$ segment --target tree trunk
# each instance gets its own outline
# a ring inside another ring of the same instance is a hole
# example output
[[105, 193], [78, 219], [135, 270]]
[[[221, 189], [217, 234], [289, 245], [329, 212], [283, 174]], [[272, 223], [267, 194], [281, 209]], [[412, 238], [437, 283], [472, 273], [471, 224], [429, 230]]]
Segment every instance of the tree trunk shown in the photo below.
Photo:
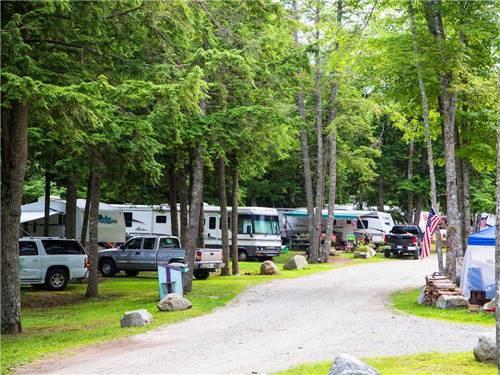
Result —
[[87, 188], [83, 219], [81, 237], [81, 243], [87, 248], [88, 245], [86, 243], [88, 230], [89, 220], [89, 216], [91, 197], [92, 189], [93, 175], [93, 171], [91, 167], [89, 174]]
[[[321, 78], [320, 55], [319, 46], [316, 46], [317, 49], [315, 53], [315, 87], [314, 91], [316, 103], [316, 127], [317, 149], [317, 170], [316, 193], [316, 201], [314, 217], [313, 239], [310, 243], [310, 248], [309, 255], [311, 263], [317, 263], [319, 259], [320, 240], [322, 219], [322, 212], [324, 204], [324, 189], [325, 179], [323, 157], [323, 137], [322, 114], [321, 91]], [[315, 39], [316, 43], [319, 43], [320, 37], [319, 25], [320, 19], [320, 11], [319, 4], [316, 4], [315, 15], [315, 25], [316, 29], [315, 34]]]
[[225, 166], [225, 162], [223, 157], [219, 156], [216, 161], [217, 174], [218, 178], [219, 192], [219, 199], [220, 211], [221, 215], [220, 220], [221, 237], [222, 245], [223, 260], [224, 265], [221, 270], [221, 276], [227, 276], [231, 275], [229, 249], [228, 216], [227, 208], [226, 185]]
[[[308, 230], [310, 245], [314, 236], [314, 204], [312, 178], [311, 165], [309, 154], [309, 148], [307, 131], [306, 126], [305, 107], [304, 96], [303, 92], [298, 92], [296, 95], [297, 105], [301, 121], [300, 136], [302, 160], [304, 171], [304, 182], [306, 197], [306, 204], [308, 215]], [[294, 0], [293, 3], [294, 18], [298, 21], [301, 19], [299, 14], [296, 0]], [[294, 41], [297, 47], [299, 43], [299, 35], [297, 30], [294, 30]]]
[[231, 241], [232, 249], [231, 247], [232, 261], [232, 271], [233, 275], [239, 275], [239, 263], [238, 240], [237, 238], [238, 234], [238, 201], [239, 177], [238, 164], [235, 159], [232, 164], [232, 200], [231, 223]]
[[77, 191], [75, 183], [73, 176], [68, 176], [66, 183], [66, 201], [65, 224], [65, 234], [66, 238], [76, 239], [76, 220], [77, 198]]
[[333, 232], [334, 214], [334, 210], [336, 195], [336, 185], [337, 141], [336, 130], [335, 128], [330, 131], [330, 133], [328, 136], [330, 151], [329, 170], [329, 184], [328, 207], [328, 215], [325, 238], [323, 246], [321, 261], [327, 263], [330, 252], [331, 243], [331, 239]]
[[177, 182], [178, 189], [180, 208], [180, 234], [181, 242], [182, 246], [186, 246], [188, 233], [188, 203], [186, 183], [186, 169], [184, 164], [179, 171], [178, 178], [178, 184]]
[[384, 182], [382, 178], [379, 179], [378, 190], [378, 206], [377, 204], [378, 211], [384, 212]]
[[[437, 199], [437, 191], [433, 155], [432, 143], [430, 135], [430, 129], [428, 119], [428, 100], [423, 79], [422, 67], [419, 58], [419, 49], [416, 36], [416, 25], [413, 5], [413, 1], [409, 0], [409, 6], [412, 34], [414, 54], [416, 59], [416, 64], [419, 87], [422, 99], [422, 108], [427, 150], [427, 155], [431, 188], [431, 205], [433, 206], [437, 213], [439, 213], [439, 205]], [[444, 266], [440, 233], [438, 227], [436, 234], [436, 248], [438, 257], [438, 269], [441, 274], [444, 274]]]
[[[496, 241], [495, 252], [495, 267], [496, 301], [496, 335], [497, 367], [500, 374], [500, 96], [499, 94], [498, 103], [497, 144], [497, 148], [496, 191], [496, 233], [495, 237]], [[500, 72], [498, 78], [498, 90], [500, 94]]]
[[463, 253], [464, 255], [467, 246], [468, 238], [471, 232], [471, 220], [470, 197], [470, 170], [469, 161], [465, 159], [462, 159], [462, 163], [463, 191], [463, 209], [462, 214], [463, 228]]
[[43, 233], [45, 237], [49, 237], [50, 221], [50, 206], [51, 184], [51, 177], [50, 173], [46, 170], [45, 177], [44, 200], [44, 228]]
[[1, 133], [1, 185], [1, 284], [1, 334], [14, 334], [21, 333], [21, 312], [19, 250], [18, 244], [22, 197], [22, 190], [26, 168], [28, 151], [27, 138], [28, 116], [28, 108], [27, 103], [13, 102], [10, 110], [2, 109]]
[[179, 228], [177, 206], [177, 188], [175, 170], [175, 163], [170, 165], [168, 172], [169, 194], [168, 196], [170, 210], [171, 230], [171, 235], [178, 237], [179, 235]]
[[[414, 145], [414, 141], [415, 140], [411, 139], [408, 146], [408, 164], [407, 175], [408, 179], [410, 182], [413, 177], [413, 167]], [[413, 215], [413, 200], [414, 196], [413, 191], [409, 191], [407, 195], [407, 223], [411, 224], [412, 223]]]
[[201, 197], [201, 201], [199, 219], [198, 229], [197, 240], [197, 247], [202, 248], [206, 247], [205, 246], [204, 235], [205, 237], [205, 225], [203, 201], [203, 187], [202, 185]]
[[419, 194], [417, 198], [417, 200], [415, 210], [415, 214], [413, 220], [413, 225], [414, 225], [418, 226], [420, 223], [420, 218], [423, 206], [424, 200], [424, 196], [421, 194]]
[[86, 297], [90, 298], [94, 298], [98, 297], [98, 258], [97, 254], [98, 250], [98, 228], [99, 220], [98, 222], [100, 195], [100, 171], [96, 167], [92, 173], [92, 178], [90, 202], [89, 223], [89, 243], [87, 248], [87, 252], [90, 264]]
[[192, 191], [189, 211], [189, 220], [187, 240], [185, 247], [187, 251], [189, 268], [188, 284], [186, 288], [186, 292], [191, 292], [196, 249], [196, 242], [198, 231], [201, 209], [203, 203], [202, 199], [203, 189], [203, 170], [202, 145], [200, 144], [196, 146], [194, 156], [194, 163], [192, 183]]

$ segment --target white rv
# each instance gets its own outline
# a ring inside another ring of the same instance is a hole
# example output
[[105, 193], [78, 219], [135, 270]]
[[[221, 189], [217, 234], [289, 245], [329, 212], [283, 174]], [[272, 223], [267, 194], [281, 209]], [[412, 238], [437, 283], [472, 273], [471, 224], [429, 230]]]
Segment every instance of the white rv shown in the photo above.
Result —
[[[123, 211], [106, 203], [99, 203], [98, 241], [104, 243], [121, 243], [125, 241], [125, 225]], [[44, 197], [40, 197], [38, 201], [33, 203], [28, 204], [21, 206], [21, 212], [20, 225], [23, 235], [35, 236], [43, 236], [44, 228]], [[49, 220], [49, 237], [66, 237], [65, 224], [66, 202], [58, 197], [51, 197], [50, 201]], [[76, 239], [80, 241], [82, 233], [82, 227], [85, 205], [85, 199], [77, 199], [76, 222]]]
[[[278, 213], [276, 209], [260, 207], [238, 207], [238, 237], [239, 259], [244, 260], [251, 258], [270, 258], [279, 254], [281, 247], [281, 240]], [[166, 205], [154, 205], [150, 206], [125, 204], [123, 205], [113, 205], [124, 211], [127, 235], [150, 234], [171, 235], [171, 226], [170, 207]], [[220, 207], [204, 204], [204, 232], [205, 246], [209, 248], [220, 248], [222, 244], [222, 236], [220, 218]], [[231, 208], [228, 207], [229, 225], [230, 229]], [[231, 231], [228, 236], [231, 240]]]

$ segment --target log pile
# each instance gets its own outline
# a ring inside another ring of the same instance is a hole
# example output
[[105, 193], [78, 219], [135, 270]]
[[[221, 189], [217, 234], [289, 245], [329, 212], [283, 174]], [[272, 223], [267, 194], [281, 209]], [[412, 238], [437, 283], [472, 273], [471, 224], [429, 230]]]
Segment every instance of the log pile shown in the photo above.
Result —
[[445, 276], [436, 273], [426, 277], [426, 284], [424, 290], [424, 303], [430, 305], [435, 305], [437, 300], [441, 295], [458, 296], [462, 296], [463, 294], [462, 290], [453, 283], [452, 283], [450, 279]]

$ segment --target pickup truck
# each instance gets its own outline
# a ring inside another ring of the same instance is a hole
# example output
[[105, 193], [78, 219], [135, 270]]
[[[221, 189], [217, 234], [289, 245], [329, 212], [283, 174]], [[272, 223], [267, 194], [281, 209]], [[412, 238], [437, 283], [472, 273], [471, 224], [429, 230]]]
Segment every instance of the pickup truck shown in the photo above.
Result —
[[[121, 271], [125, 271], [126, 275], [131, 277], [136, 276], [142, 271], [156, 271], [158, 263], [184, 263], [188, 260], [186, 250], [180, 247], [180, 243], [178, 238], [173, 236], [149, 235], [144, 235], [131, 238], [118, 248], [102, 250], [98, 252], [99, 266], [99, 270], [102, 275], [106, 277], [113, 277], [117, 273]], [[194, 277], [198, 279], [205, 279], [209, 277], [210, 272], [222, 267], [222, 251], [219, 249], [197, 249], [195, 257], [195, 267], [193, 271]]]
[[63, 290], [71, 279], [81, 279], [85, 278], [89, 264], [87, 256], [83, 247], [77, 240], [52, 237], [21, 237], [19, 241], [20, 277], [21, 284], [30, 284], [34, 287], [45, 287], [50, 290], [55, 291]]
[[384, 242], [384, 257], [389, 258], [392, 254], [397, 256], [406, 255], [412, 255], [414, 259], [418, 259], [420, 255], [423, 235], [419, 227], [414, 225], [395, 225], [391, 230], [389, 234], [385, 235]]

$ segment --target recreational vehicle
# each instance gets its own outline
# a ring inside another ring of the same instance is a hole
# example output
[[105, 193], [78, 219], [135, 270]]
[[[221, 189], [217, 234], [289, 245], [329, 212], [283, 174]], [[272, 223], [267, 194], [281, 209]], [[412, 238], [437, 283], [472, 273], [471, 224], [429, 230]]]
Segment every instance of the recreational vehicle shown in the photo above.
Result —
[[126, 233], [128, 237], [139, 235], [157, 234], [166, 235], [171, 235], [171, 225], [170, 208], [167, 204], [153, 205], [144, 205], [122, 204], [113, 204], [112, 206], [117, 208], [123, 211]]
[[[99, 203], [98, 239], [99, 243], [123, 243], [125, 240], [125, 225], [123, 211], [106, 203]], [[44, 235], [44, 197], [40, 197], [38, 201], [21, 206], [20, 228], [23, 236], [31, 236], [35, 237]], [[51, 197], [50, 201], [49, 218], [49, 237], [66, 237], [65, 228], [66, 201], [56, 197]], [[76, 239], [81, 241], [83, 217], [85, 206], [85, 199], [77, 199], [76, 222]]]

